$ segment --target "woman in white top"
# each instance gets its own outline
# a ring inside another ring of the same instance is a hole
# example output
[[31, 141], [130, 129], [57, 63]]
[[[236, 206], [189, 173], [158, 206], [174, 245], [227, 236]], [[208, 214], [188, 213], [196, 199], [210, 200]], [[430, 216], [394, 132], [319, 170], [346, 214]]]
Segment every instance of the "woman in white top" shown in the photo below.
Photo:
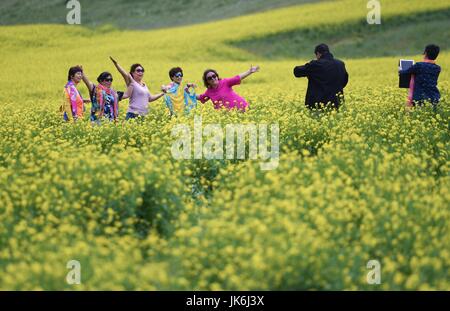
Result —
[[132, 64], [129, 74], [118, 64], [116, 60], [111, 57], [110, 58], [116, 67], [123, 77], [127, 86], [127, 94], [129, 97], [129, 107], [126, 116], [126, 120], [133, 119], [137, 117], [143, 117], [148, 114], [148, 104], [160, 98], [165, 95], [166, 90], [164, 88], [160, 88], [162, 92], [156, 95], [151, 95], [149, 90], [146, 84], [142, 81], [145, 71], [142, 65], [138, 64]]

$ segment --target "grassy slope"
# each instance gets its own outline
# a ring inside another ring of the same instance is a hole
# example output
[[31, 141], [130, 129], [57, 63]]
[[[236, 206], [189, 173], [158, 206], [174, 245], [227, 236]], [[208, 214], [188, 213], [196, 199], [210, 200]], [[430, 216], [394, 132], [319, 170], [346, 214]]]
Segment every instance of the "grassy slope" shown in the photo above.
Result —
[[[81, 14], [82, 24], [86, 26], [96, 26], [104, 24], [110, 24], [119, 28], [140, 29], [159, 28], [193, 24], [221, 19], [292, 5], [318, 1], [316, 0], [222, 0], [209, 1], [199, 0], [154, 0], [150, 1], [140, 0], [126, 1], [122, 0], [94, 1], [80, 0], [82, 10]], [[68, 10], [65, 5], [66, 0], [48, 0], [44, 1], [36, 0], [27, 1], [11, 0], [3, 0], [0, 6], [0, 25], [47, 23], [65, 24]]]
[[[225, 75], [234, 74], [245, 69], [252, 62], [257, 62], [265, 69], [248, 83], [270, 83], [270, 87], [281, 86], [290, 88], [305, 84], [291, 78], [292, 66], [309, 59], [306, 55], [295, 61], [277, 62], [268, 61], [263, 57], [231, 45], [227, 42], [263, 37], [272, 34], [278, 34], [303, 28], [320, 27], [320, 25], [336, 25], [349, 24], [359, 21], [367, 12], [366, 6], [355, 6], [356, 1], [352, 0], [309, 4], [204, 24], [176, 28], [147, 31], [119, 31], [112, 29], [98, 29], [94, 31], [85, 27], [56, 25], [28, 26], [10, 26], [0, 27], [0, 39], [3, 43], [0, 53], [0, 64], [3, 70], [0, 80], [3, 89], [12, 88], [13, 92], [1, 92], [0, 100], [13, 100], [17, 91], [25, 94], [31, 99], [59, 96], [60, 86], [64, 83], [67, 67], [81, 62], [94, 79], [99, 72], [106, 70], [115, 71], [108, 58], [109, 54], [116, 56], [125, 67], [138, 60], [148, 68], [146, 79], [152, 86], [152, 90], [156, 92], [157, 86], [167, 81], [167, 70], [176, 64], [186, 68], [187, 78], [201, 84], [200, 78], [202, 70], [207, 67], [217, 68]], [[394, 0], [383, 6], [383, 18], [391, 18], [399, 14], [413, 14], [424, 11], [445, 9], [450, 6], [443, 1], [430, 1], [426, 3], [418, 0], [410, 1], [407, 6], [403, 0]], [[371, 66], [381, 78], [370, 82], [382, 85], [394, 85], [397, 77], [395, 72], [397, 57], [370, 60]], [[353, 78], [350, 86], [360, 87], [359, 81], [367, 82], [367, 76], [359, 67], [366, 68], [365, 62], [354, 62], [343, 56], [348, 63], [348, 68]], [[384, 34], [375, 41], [368, 40], [363, 42], [367, 50], [371, 45], [390, 46], [395, 42], [386, 41], [388, 34]], [[37, 83], [39, 87], [25, 87], [15, 82], [21, 77], [39, 77]], [[419, 57], [421, 46], [417, 50], [405, 49], [404, 54], [399, 51], [404, 57]], [[443, 53], [438, 60], [445, 67], [448, 63], [448, 54]], [[277, 70], [283, 71], [283, 79], [272, 79]], [[440, 78], [441, 83], [448, 80], [448, 73], [444, 70]], [[355, 9], [345, 11], [339, 10], [344, 6], [351, 6]], [[242, 86], [244, 92], [248, 89]]]
[[251, 38], [231, 43], [235, 46], [246, 50], [259, 56], [269, 59], [308, 57], [312, 56], [312, 47], [321, 42], [325, 42], [331, 45], [337, 56], [348, 58], [365, 58], [385, 56], [397, 56], [407, 53], [413, 54], [422, 49], [427, 44], [433, 42], [439, 43], [442, 50], [448, 50], [450, 39], [450, 8], [433, 11], [421, 12], [413, 14], [394, 16], [384, 19], [381, 25], [368, 25], [364, 17], [360, 21], [343, 23], [338, 26], [332, 25], [327, 25], [311, 28], [302, 28], [268, 35], [257, 38]]
[[[12, 52], [15, 56], [19, 45], [22, 52], [37, 52], [36, 48], [50, 48], [46, 52], [58, 57], [87, 54], [86, 50], [95, 48], [96, 52], [94, 56], [117, 51], [121, 51], [132, 56], [144, 55], [153, 59], [162, 60], [186, 59], [192, 61], [205, 60], [246, 60], [255, 59], [255, 55], [229, 45], [229, 41], [239, 41], [262, 38], [271, 35], [277, 35], [300, 29], [318, 28], [324, 25], [336, 28], [343, 24], [349, 24], [359, 22], [367, 13], [366, 7], [362, 5], [354, 6], [359, 1], [351, 0], [343, 0], [316, 4], [311, 4], [281, 9], [204, 24], [168, 29], [164, 29], [144, 32], [128, 31], [118, 31], [107, 28], [93, 30], [78, 26], [51, 26], [31, 27], [25, 26], [0, 28], [0, 38], [3, 42], [1, 54]], [[401, 0], [393, 0], [383, 6], [383, 19], [392, 18], [401, 14], [406, 15], [424, 11], [448, 9], [449, 5], [445, 1], [437, 0], [425, 2], [416, 0], [409, 1], [407, 5]], [[351, 6], [352, 10], [342, 11], [342, 7]], [[75, 49], [75, 44], [82, 48]], [[285, 47], [289, 49], [289, 43]]]

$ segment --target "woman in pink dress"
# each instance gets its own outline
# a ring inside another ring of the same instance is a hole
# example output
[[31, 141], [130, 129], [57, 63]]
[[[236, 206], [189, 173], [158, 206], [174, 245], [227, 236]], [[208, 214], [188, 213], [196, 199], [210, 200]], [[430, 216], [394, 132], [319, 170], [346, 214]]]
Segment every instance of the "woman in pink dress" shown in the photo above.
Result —
[[243, 73], [230, 78], [221, 79], [216, 70], [208, 69], [203, 73], [203, 81], [207, 89], [203, 94], [197, 96], [197, 99], [204, 103], [211, 99], [215, 109], [220, 109], [223, 107], [229, 110], [233, 109], [237, 109], [244, 112], [248, 106], [246, 100], [233, 91], [233, 86], [241, 84], [241, 81], [254, 73], [259, 71], [259, 66], [251, 66], [250, 69]]

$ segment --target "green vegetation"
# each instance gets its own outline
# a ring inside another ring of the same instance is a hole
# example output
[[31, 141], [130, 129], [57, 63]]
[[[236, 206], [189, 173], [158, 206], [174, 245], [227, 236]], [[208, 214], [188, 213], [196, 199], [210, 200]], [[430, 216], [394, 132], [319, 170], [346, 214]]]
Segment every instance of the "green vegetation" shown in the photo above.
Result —
[[313, 57], [313, 47], [319, 43], [325, 42], [333, 47], [333, 52], [340, 57], [349, 58], [365, 58], [389, 56], [399, 56], [407, 54], [414, 54], [423, 49], [424, 46], [432, 42], [439, 42], [442, 50], [448, 50], [450, 39], [450, 8], [420, 12], [414, 14], [402, 15], [396, 15], [383, 19], [381, 25], [369, 25], [365, 18], [354, 22], [336, 24], [332, 22], [315, 27], [302, 27], [298, 29], [257, 37], [250, 37], [243, 40], [229, 43], [235, 46], [246, 50], [256, 55], [269, 59], [278, 59], [308, 57]]
[[[123, 0], [93, 1], [80, 0], [82, 11], [82, 24], [86, 26], [100, 26], [104, 24], [109, 24], [120, 29], [141, 29], [160, 28], [194, 24], [223, 19], [266, 10], [305, 3], [319, 1], [315, 0], [218, 0], [211, 1], [197, 0], [133, 0], [129, 1]], [[35, 24], [65, 24], [68, 11], [66, 7], [66, 0], [29, 0], [25, 1], [17, 0], [2, 0], [0, 7], [0, 25]]]

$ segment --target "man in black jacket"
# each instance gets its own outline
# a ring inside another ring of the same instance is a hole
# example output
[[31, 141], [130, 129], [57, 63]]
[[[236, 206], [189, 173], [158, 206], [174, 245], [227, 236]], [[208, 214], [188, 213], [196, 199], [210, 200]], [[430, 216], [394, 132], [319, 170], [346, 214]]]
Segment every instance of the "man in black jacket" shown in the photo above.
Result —
[[330, 103], [333, 108], [338, 108], [340, 103], [343, 99], [343, 90], [348, 82], [348, 74], [346, 70], [345, 65], [342, 61], [334, 58], [326, 44], [320, 44], [315, 48], [315, 52], [317, 60], [313, 60], [303, 66], [298, 66], [294, 68], [294, 73], [295, 77], [308, 77], [308, 87], [305, 102], [308, 108], [312, 109], [318, 106], [316, 104], [323, 104], [328, 106]]

